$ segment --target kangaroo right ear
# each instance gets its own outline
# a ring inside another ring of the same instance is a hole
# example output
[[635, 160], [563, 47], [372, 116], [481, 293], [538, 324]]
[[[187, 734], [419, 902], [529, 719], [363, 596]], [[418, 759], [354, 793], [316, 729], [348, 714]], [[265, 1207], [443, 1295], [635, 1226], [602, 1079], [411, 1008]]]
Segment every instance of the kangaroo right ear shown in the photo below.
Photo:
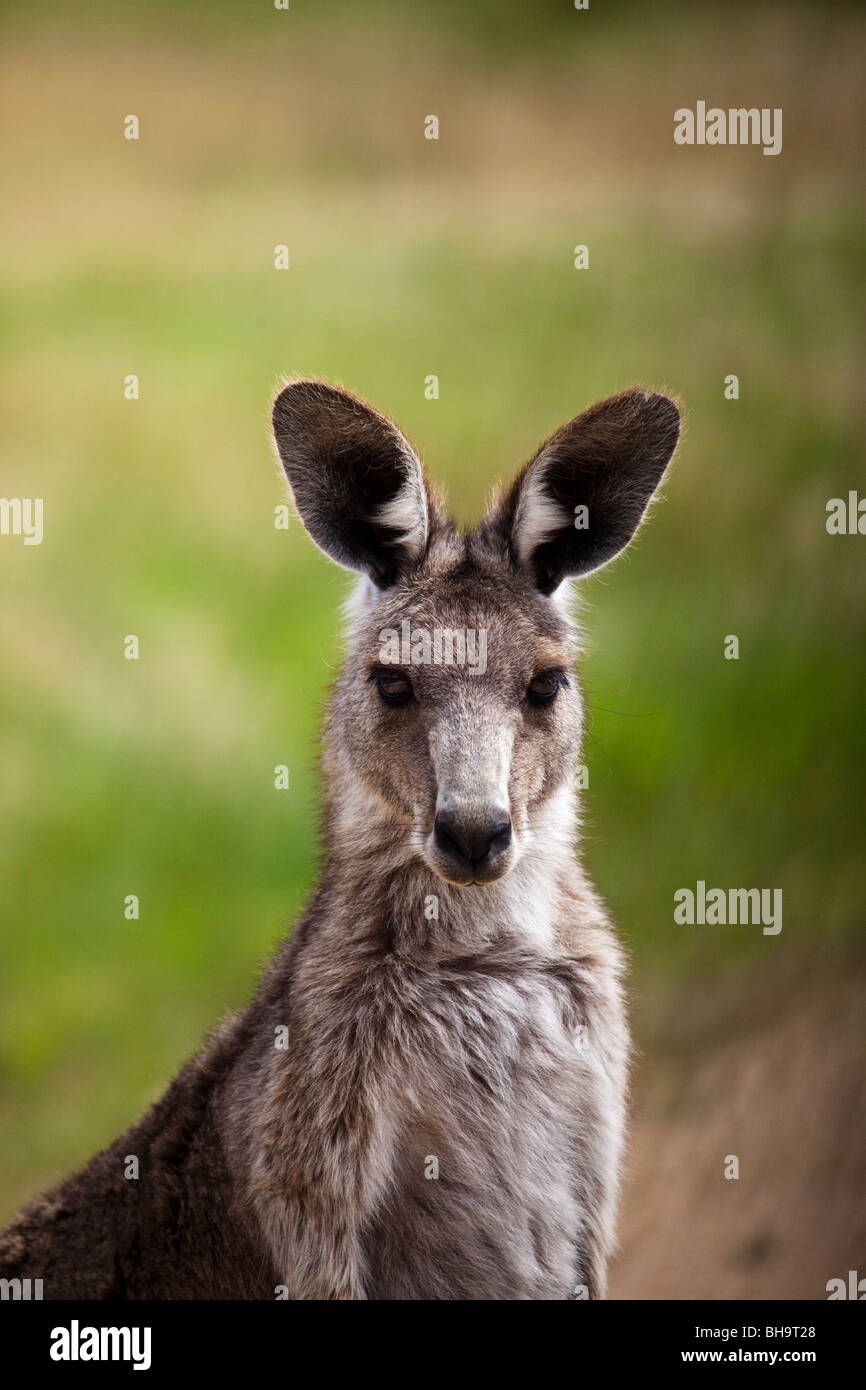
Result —
[[[634, 389], [600, 402], [558, 430], [527, 465], [493, 517], [493, 524], [508, 536], [515, 563], [530, 570], [541, 593], [550, 595], [565, 578], [588, 574], [614, 558], [631, 540], [677, 446], [681, 420], [676, 403], [666, 396]], [[578, 527], [578, 509], [583, 511]]]
[[426, 552], [429, 527], [427, 493], [420, 461], [404, 436], [391, 421], [348, 392], [314, 380], [298, 380], [283, 387], [273, 407], [273, 429], [278, 450], [299, 514], [311, 537], [330, 558], [346, 568], [367, 574], [380, 589], [390, 587], [412, 569]]

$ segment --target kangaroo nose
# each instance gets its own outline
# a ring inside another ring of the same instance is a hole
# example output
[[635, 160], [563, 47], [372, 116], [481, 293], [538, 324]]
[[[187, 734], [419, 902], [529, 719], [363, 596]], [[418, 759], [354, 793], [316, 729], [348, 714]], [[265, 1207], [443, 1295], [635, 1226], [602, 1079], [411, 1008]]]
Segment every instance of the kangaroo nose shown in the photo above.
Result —
[[434, 834], [437, 846], [445, 853], [468, 861], [474, 865], [491, 860], [508, 847], [512, 833], [511, 821], [501, 812], [497, 812], [485, 820], [462, 820], [452, 813], [437, 814], [434, 824]]

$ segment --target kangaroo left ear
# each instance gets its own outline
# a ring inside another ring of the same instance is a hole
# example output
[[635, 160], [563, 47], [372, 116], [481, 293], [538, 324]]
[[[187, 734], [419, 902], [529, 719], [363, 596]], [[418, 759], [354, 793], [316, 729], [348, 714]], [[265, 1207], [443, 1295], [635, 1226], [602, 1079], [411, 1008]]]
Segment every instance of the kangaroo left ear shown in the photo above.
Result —
[[404, 576], [422, 559], [428, 540], [428, 495], [420, 461], [405, 438], [392, 422], [350, 393], [320, 381], [299, 379], [288, 383], [280, 392], [273, 407], [273, 427], [277, 448], [301, 518], [315, 543], [338, 565], [367, 574], [379, 588], [388, 588]]
[[671, 398], [634, 389], [595, 405], [552, 435], [520, 475], [499, 509], [496, 525], [507, 530], [513, 557], [517, 565], [530, 567], [540, 592], [550, 595], [566, 577], [586, 574], [606, 564], [626, 547], [633, 536], [676, 448], [680, 429], [680, 412]]

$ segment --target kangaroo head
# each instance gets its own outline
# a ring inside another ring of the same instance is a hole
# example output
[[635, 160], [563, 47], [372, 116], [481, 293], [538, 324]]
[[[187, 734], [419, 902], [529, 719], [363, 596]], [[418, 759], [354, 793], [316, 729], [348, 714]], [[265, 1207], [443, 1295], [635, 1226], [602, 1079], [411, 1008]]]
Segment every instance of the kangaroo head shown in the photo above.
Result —
[[419, 458], [396, 425], [358, 399], [325, 383], [303, 379], [284, 386], [274, 405], [275, 440], [300, 515], [313, 540], [333, 561], [363, 575], [352, 617], [347, 659], [334, 691], [327, 768], [338, 781], [344, 815], [356, 820], [359, 832], [391, 847], [395, 864], [421, 858], [440, 877], [458, 885], [490, 884], [563, 831], [562, 800], [568, 798], [580, 747], [583, 714], [575, 674], [576, 632], [557, 594], [565, 580], [592, 572], [622, 551], [634, 534], [675, 450], [679, 432], [678, 407], [666, 396], [631, 390], [597, 404], [558, 430], [540, 449], [473, 532], [459, 533], [426, 482]]

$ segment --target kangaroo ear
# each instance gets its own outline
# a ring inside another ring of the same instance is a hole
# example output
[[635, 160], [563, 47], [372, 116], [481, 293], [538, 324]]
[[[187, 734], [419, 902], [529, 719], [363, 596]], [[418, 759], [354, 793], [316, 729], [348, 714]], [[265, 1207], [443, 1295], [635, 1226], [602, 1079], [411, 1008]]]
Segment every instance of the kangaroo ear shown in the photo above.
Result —
[[564, 578], [586, 574], [605, 564], [625, 548], [636, 531], [678, 442], [680, 423], [679, 409], [669, 397], [634, 389], [593, 406], [557, 431], [524, 469], [501, 506], [496, 524], [507, 531], [515, 563], [531, 568], [540, 591], [550, 595]]
[[427, 496], [421, 464], [408, 442], [392, 422], [349, 393], [318, 381], [300, 380], [283, 387], [273, 407], [273, 429], [278, 450], [299, 513], [311, 537], [328, 556], [342, 566], [368, 574], [379, 588], [390, 587], [416, 564], [426, 551], [428, 532]]

